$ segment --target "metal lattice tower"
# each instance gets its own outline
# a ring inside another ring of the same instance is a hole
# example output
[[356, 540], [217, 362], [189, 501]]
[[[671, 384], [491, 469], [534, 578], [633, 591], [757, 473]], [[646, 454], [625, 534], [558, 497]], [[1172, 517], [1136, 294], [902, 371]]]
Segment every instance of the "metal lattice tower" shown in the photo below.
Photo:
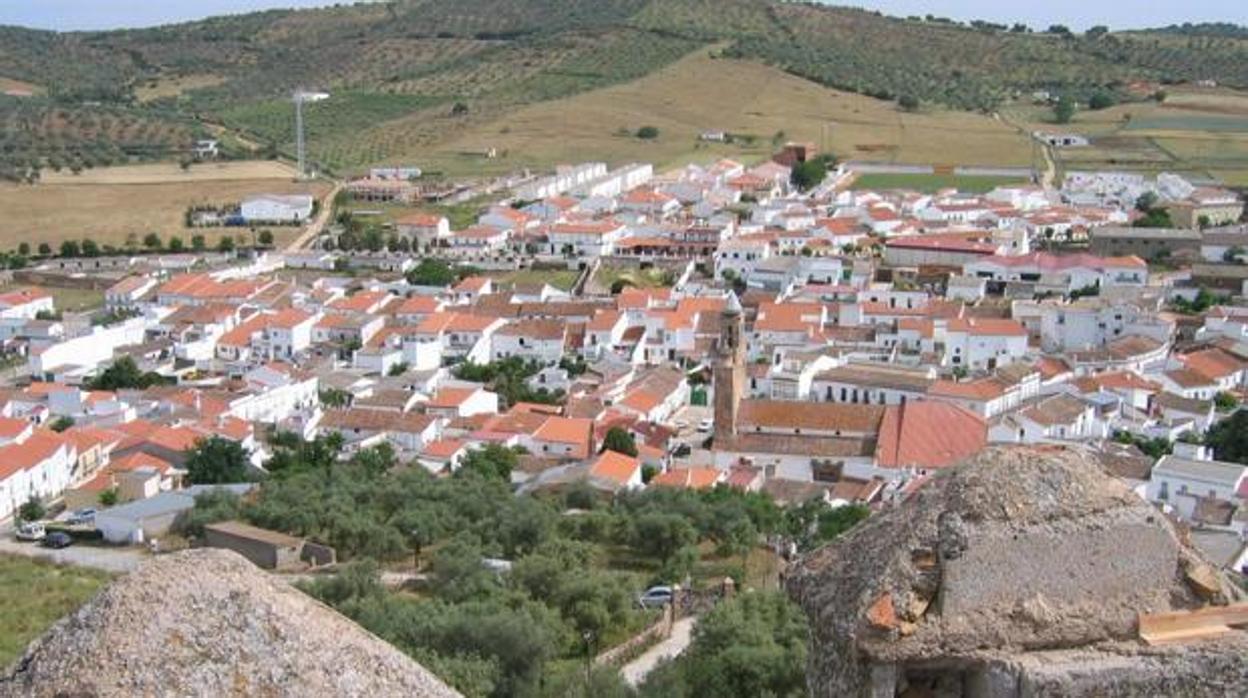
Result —
[[294, 92], [292, 97], [295, 107], [296, 153], [298, 173], [300, 178], [307, 178], [306, 141], [303, 107], [305, 103], [320, 101], [330, 98], [327, 93], [319, 92], [311, 92], [300, 89]]

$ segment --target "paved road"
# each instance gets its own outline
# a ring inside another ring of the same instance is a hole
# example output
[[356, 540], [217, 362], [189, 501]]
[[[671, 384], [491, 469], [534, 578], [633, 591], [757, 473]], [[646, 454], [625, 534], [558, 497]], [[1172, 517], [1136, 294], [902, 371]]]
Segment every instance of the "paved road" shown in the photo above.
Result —
[[10, 554], [47, 560], [59, 564], [88, 567], [114, 573], [126, 573], [135, 569], [146, 558], [146, 552], [139, 548], [127, 547], [110, 547], [76, 544], [64, 549], [56, 550], [45, 548], [36, 543], [16, 541], [13, 537], [11, 526], [7, 524], [0, 528], [0, 554]]
[[652, 647], [636, 659], [621, 668], [621, 673], [625, 681], [631, 686], [638, 686], [660, 661], [680, 655], [688, 646], [692, 639], [692, 629], [696, 619], [691, 617], [679, 620], [674, 623], [671, 636]]
[[297, 252], [305, 248], [318, 237], [329, 222], [333, 211], [333, 203], [342, 186], [337, 184], [321, 201], [320, 210], [317, 216], [297, 238], [288, 245], [285, 251], [289, 253]]

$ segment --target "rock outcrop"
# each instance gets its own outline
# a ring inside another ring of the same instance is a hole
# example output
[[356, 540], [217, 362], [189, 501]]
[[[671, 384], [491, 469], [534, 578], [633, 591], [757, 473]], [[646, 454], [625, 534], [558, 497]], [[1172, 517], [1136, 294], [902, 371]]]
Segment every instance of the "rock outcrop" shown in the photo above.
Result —
[[32, 643], [23, 657], [0, 678], [0, 697], [100, 696], [415, 696], [438, 698], [460, 695], [407, 656], [328, 607], [263, 572], [237, 554], [223, 550], [199, 549], [155, 558], [135, 572], [110, 584], [94, 599]]
[[1248, 695], [1248, 634], [1239, 629], [1210, 640], [1152, 647], [1139, 640], [1138, 615], [1185, 610], [1240, 601], [1243, 594], [1200, 557], [1165, 516], [1105, 473], [1092, 457], [1064, 449], [998, 448], [939, 475], [910, 500], [869, 519], [840, 540], [808, 556], [789, 577], [788, 590], [809, 614], [814, 642], [808, 678], [814, 696], [1197, 696]]

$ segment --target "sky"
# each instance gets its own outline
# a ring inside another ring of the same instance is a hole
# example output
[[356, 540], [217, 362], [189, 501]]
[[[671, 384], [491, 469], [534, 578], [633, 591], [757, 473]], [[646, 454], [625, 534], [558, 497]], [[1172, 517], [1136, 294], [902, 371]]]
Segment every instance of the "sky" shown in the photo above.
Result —
[[[1079, 31], [1100, 23], [1115, 29], [1153, 27], [1185, 22], [1222, 21], [1248, 25], [1248, 0], [1185, 0], [1181, 2], [1154, 0], [1052, 0], [1027, 3], [978, 0], [852, 0], [841, 4], [851, 4], [902, 16], [934, 14], [963, 20], [981, 19], [1003, 23], [1023, 22], [1040, 29], [1058, 22]], [[334, 4], [325, 0], [0, 0], [0, 23], [59, 30], [78, 30], [149, 26], [216, 15], [280, 7], [307, 7]]]
[[904, 16], [932, 14], [961, 20], [980, 19], [1005, 24], [1021, 22], [1040, 30], [1054, 24], [1063, 24], [1077, 31], [1104, 24], [1112, 29], [1132, 29], [1157, 27], [1188, 22], [1226, 22], [1248, 25], [1248, 3], [1244, 0], [1184, 0], [1180, 2], [1157, 0], [1046, 0], [1042, 2], [1003, 2], [996, 0], [847, 0], [844, 4], [879, 10], [889, 15]]

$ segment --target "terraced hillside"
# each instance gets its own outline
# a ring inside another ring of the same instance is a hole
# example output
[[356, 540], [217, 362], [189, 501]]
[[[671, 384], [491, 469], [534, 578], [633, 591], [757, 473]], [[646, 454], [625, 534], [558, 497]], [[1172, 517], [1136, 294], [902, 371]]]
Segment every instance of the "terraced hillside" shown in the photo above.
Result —
[[[853, 9], [769, 0], [401, 0], [299, 11], [269, 11], [150, 29], [62, 34], [0, 27], [0, 80], [32, 86], [29, 96], [0, 98], [0, 176], [18, 180], [52, 164], [88, 167], [105, 160], [179, 157], [193, 136], [224, 132], [231, 151], [289, 152], [293, 140], [288, 95], [298, 87], [331, 90], [335, 97], [308, 110], [312, 157], [339, 172], [375, 162], [408, 158], [497, 121], [521, 108], [649, 76], [699, 49], [713, 48], [723, 56], [763, 63], [831, 87], [890, 100], [904, 96], [957, 109], [986, 111], [1038, 89], [1084, 95], [1141, 81], [1158, 83], [1213, 79], [1228, 87], [1248, 87], [1248, 38], [1217, 25], [1152, 32], [1084, 35], [1033, 32], [980, 23], [968, 27], [937, 19], [901, 19]], [[90, 123], [108, 118], [108, 127]]]

